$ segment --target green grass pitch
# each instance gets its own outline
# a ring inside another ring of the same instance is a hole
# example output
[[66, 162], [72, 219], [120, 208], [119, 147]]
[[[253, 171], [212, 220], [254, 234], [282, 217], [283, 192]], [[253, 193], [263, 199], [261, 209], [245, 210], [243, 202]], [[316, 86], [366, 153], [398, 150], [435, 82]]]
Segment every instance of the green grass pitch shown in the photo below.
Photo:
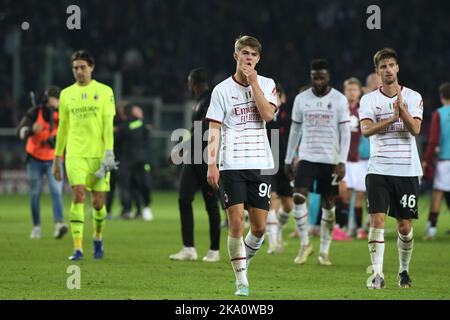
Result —
[[[50, 196], [43, 196], [42, 203], [43, 239], [30, 241], [31, 221], [27, 196], [0, 196], [0, 299], [188, 299], [234, 299], [234, 277], [226, 250], [227, 229], [222, 229], [221, 248], [221, 262], [210, 264], [201, 261], [209, 247], [207, 217], [199, 194], [195, 202], [195, 237], [199, 260], [195, 262], [171, 262], [168, 256], [182, 248], [176, 193], [154, 193], [152, 206], [155, 217], [154, 222], [112, 220], [107, 222], [105, 233], [105, 259], [96, 262], [92, 257], [92, 223], [90, 214], [86, 212], [85, 235], [85, 260], [77, 264], [66, 260], [72, 252], [72, 243], [70, 234], [60, 241], [52, 238], [53, 229]], [[427, 242], [421, 240], [429, 208], [429, 197], [421, 197], [420, 202], [420, 219], [415, 225], [415, 244], [411, 267], [413, 289], [398, 289], [397, 282], [398, 261], [394, 220], [390, 218], [386, 232], [386, 245], [384, 267], [387, 288], [383, 290], [372, 291], [365, 288], [366, 268], [369, 264], [367, 241], [333, 242], [330, 254], [334, 266], [326, 267], [317, 265], [319, 238], [313, 238], [315, 252], [304, 266], [297, 266], [293, 262], [299, 247], [299, 239], [287, 239], [287, 234], [295, 228], [291, 219], [285, 231], [287, 246], [283, 254], [273, 256], [266, 254], [267, 244], [258, 252], [249, 270], [250, 299], [441, 299], [450, 299], [450, 235], [445, 234], [450, 227], [449, 211], [443, 204], [439, 224], [439, 232], [436, 240]], [[67, 290], [67, 268], [74, 264], [81, 266], [81, 290]], [[70, 196], [65, 197], [65, 217], [70, 204]]]

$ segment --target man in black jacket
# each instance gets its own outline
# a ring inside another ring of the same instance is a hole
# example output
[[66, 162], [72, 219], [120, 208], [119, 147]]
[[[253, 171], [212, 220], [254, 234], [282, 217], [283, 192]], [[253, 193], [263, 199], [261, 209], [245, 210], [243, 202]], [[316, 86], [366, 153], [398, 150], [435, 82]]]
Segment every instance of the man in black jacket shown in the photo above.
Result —
[[[210, 249], [207, 255], [202, 260], [206, 262], [216, 262], [220, 260], [219, 250], [220, 240], [220, 214], [217, 195], [215, 190], [210, 187], [207, 181], [207, 165], [203, 160], [203, 151], [207, 146], [207, 141], [203, 140], [204, 135], [210, 126], [205, 118], [209, 106], [211, 94], [209, 88], [207, 72], [204, 69], [200, 68], [191, 71], [188, 77], [188, 84], [189, 90], [196, 96], [196, 103], [193, 107], [193, 112], [192, 116], [193, 126], [191, 130], [191, 139], [187, 142], [190, 155], [189, 154], [190, 163], [184, 163], [181, 172], [181, 179], [179, 193], [179, 205], [181, 224], [183, 245], [183, 249], [177, 253], [170, 256], [171, 260], [197, 260], [197, 254], [194, 243], [194, 224], [192, 203], [196, 192], [200, 188], [202, 192], [209, 219], [210, 235]], [[196, 150], [194, 140], [202, 141], [201, 149]], [[172, 159], [179, 153], [179, 149], [175, 148], [172, 152]]]
[[[153, 214], [150, 207], [151, 203], [151, 167], [149, 161], [149, 130], [143, 122], [144, 118], [142, 110], [139, 106], [127, 105], [125, 109], [126, 120], [119, 126], [116, 135], [116, 143], [120, 148], [120, 153], [119, 157], [121, 165], [117, 175], [117, 180], [120, 191], [120, 196], [123, 208], [122, 217], [129, 219], [133, 200], [140, 206], [140, 200], [142, 200], [144, 207], [142, 214], [142, 218], [147, 221], [153, 221]], [[138, 210], [137, 216], [140, 216], [140, 207]], [[138, 195], [138, 201], [135, 199]]]

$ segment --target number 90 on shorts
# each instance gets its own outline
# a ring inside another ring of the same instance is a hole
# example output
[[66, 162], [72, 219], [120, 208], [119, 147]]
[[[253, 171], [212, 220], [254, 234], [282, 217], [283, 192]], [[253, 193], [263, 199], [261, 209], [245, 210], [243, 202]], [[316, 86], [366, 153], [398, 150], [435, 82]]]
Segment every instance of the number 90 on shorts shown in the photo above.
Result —
[[221, 195], [226, 208], [230, 207], [237, 204], [243, 203], [247, 206], [256, 208], [268, 211], [270, 206], [271, 186], [270, 176], [262, 175], [260, 174], [260, 170], [225, 170], [220, 172], [221, 182], [223, 186]]

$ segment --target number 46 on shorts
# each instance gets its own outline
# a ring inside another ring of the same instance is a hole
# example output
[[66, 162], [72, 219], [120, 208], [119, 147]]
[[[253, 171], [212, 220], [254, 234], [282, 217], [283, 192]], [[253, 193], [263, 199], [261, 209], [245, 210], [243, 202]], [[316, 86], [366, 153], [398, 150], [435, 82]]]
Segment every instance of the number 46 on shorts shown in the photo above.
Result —
[[400, 203], [404, 208], [408, 207], [412, 209], [415, 208], [416, 204], [416, 196], [414, 195], [410, 195], [404, 194], [401, 199], [400, 202]]

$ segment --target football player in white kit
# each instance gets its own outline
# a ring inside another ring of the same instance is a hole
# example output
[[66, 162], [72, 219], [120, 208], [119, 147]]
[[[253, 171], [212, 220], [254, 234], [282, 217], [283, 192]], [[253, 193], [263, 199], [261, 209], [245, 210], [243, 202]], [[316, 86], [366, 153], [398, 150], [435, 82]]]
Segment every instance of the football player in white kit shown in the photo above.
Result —
[[[249, 296], [249, 285], [247, 277], [248, 266], [251, 260], [263, 243], [267, 217], [270, 203], [271, 186], [270, 169], [274, 169], [274, 162], [266, 131], [266, 123], [273, 120], [277, 107], [277, 95], [275, 83], [272, 79], [258, 75], [255, 68], [260, 59], [261, 45], [256, 38], [249, 36], [243, 36], [236, 40], [234, 58], [236, 62], [236, 73], [217, 85], [212, 92], [211, 103], [206, 117], [209, 121], [208, 156], [208, 164], [207, 181], [213, 187], [219, 190], [219, 178], [222, 186], [224, 203], [227, 211], [229, 224], [228, 249], [231, 262], [236, 278], [237, 296]], [[243, 240], [244, 224], [244, 211], [246, 207], [249, 213], [250, 231]], [[220, 140], [220, 154], [218, 164], [218, 169], [216, 158]]]
[[402, 288], [407, 288], [411, 286], [411, 280], [409, 274], [409, 267], [413, 246], [413, 233], [412, 220], [418, 218], [419, 176], [423, 176], [415, 138], [420, 133], [423, 110], [423, 102], [420, 94], [408, 88], [399, 85], [397, 76], [399, 69], [397, 52], [390, 48], [384, 48], [376, 53], [374, 57], [375, 70], [381, 76], [382, 86], [377, 90], [362, 97], [360, 104], [360, 114], [361, 128], [363, 135], [370, 138], [370, 147], [371, 151], [366, 182], [369, 215], [371, 214], [368, 242], [369, 251], [372, 264], [372, 274], [367, 280], [366, 286], [371, 289], [382, 289], [385, 285], [383, 272], [384, 240], [384, 233], [386, 214], [397, 219], [399, 264], [398, 285]]
[[319, 264], [328, 266], [332, 264], [329, 258], [329, 251], [332, 239], [332, 234], [335, 223], [335, 203], [338, 192], [339, 181], [345, 176], [345, 164], [347, 160], [350, 144], [350, 121], [348, 103], [347, 99], [343, 94], [329, 86], [330, 78], [330, 70], [328, 62], [323, 59], [314, 59], [311, 64], [311, 75], [312, 88], [300, 93], [295, 99], [292, 112], [292, 121], [285, 163], [286, 173], [291, 180], [294, 176], [294, 167], [292, 163], [297, 146], [300, 142], [299, 162], [296, 170], [294, 186], [294, 216], [301, 240], [301, 246], [298, 254], [294, 261], [297, 264], [304, 264], [313, 251], [308, 232], [308, 212], [306, 200], [309, 192], [313, 191], [314, 181], [317, 181], [317, 193], [322, 195], [322, 206], [320, 252], [318, 258]]

